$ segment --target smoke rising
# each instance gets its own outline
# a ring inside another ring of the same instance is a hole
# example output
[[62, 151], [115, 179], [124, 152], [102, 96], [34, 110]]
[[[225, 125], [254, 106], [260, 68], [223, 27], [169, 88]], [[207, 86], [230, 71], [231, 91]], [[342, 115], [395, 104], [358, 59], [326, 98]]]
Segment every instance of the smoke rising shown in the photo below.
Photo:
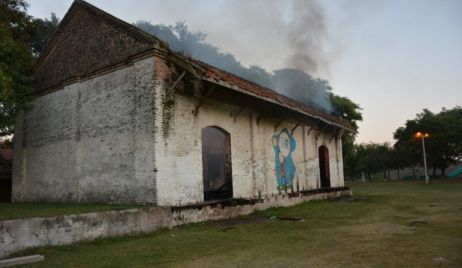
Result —
[[[262, 1], [256, 0], [247, 4], [228, 6], [239, 10], [234, 12], [241, 14], [260, 14], [266, 26], [261, 31], [277, 29], [278, 35], [287, 45], [286, 49], [290, 52], [285, 62], [286, 67], [270, 72], [259, 66], [253, 65], [247, 67], [240, 63], [233, 54], [223, 52], [217, 47], [207, 42], [205, 33], [199, 32], [191, 32], [185, 22], [178, 22], [174, 25], [154, 25], [145, 21], [138, 21], [135, 25], [143, 30], [156, 36], [170, 44], [171, 49], [187, 55], [274, 90], [281, 94], [307, 105], [332, 114], [332, 105], [330, 101], [331, 88], [328, 82], [310, 75], [321, 69], [328, 70], [328, 61], [323, 50], [328, 38], [324, 12], [319, 3], [313, 0], [296, 0], [288, 2], [274, 1]], [[256, 21], [260, 18], [253, 16], [246, 16], [242, 18], [247, 23], [263, 23]], [[282, 5], [290, 5], [289, 13], [280, 12]], [[258, 53], [258, 46], [253, 46], [254, 53]], [[271, 47], [273, 44], [264, 44]]]
[[333, 113], [333, 107], [329, 96], [331, 89], [327, 81], [318, 78], [314, 78], [302, 70], [298, 69], [291, 69], [287, 68], [274, 71], [271, 81], [270, 89], [271, 88], [284, 95], [303, 103], [308, 106], [316, 108], [328, 113]]
[[286, 63], [290, 68], [300, 69], [308, 73], [314, 73], [320, 65], [327, 67], [327, 62], [324, 58], [325, 53], [323, 49], [328, 38], [327, 29], [325, 22], [325, 17], [323, 9], [318, 2], [311, 0], [306, 1], [295, 1], [293, 4], [293, 20], [288, 23], [288, 31], [286, 35], [289, 42], [288, 44], [292, 54], [287, 58]]

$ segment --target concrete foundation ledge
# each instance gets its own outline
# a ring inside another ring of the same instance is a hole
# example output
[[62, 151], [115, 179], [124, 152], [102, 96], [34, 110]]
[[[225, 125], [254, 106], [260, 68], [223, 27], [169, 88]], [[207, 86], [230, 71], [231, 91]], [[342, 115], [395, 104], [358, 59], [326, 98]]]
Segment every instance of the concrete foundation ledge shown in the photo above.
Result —
[[11, 267], [21, 265], [29, 264], [39, 262], [44, 260], [45, 259], [44, 256], [40, 255], [33, 255], [29, 256], [25, 256], [21, 257], [13, 258], [8, 259], [0, 260], [0, 268], [7, 267]]
[[17, 219], [0, 221], [0, 258], [4, 258], [11, 254], [28, 248], [58, 245], [64, 245], [101, 238], [151, 232], [161, 228], [169, 228], [188, 223], [225, 219], [242, 215], [247, 215], [257, 210], [263, 210], [273, 207], [287, 207], [302, 203], [306, 201], [351, 196], [351, 190], [345, 186], [340, 188], [318, 189], [314, 191], [296, 193], [296, 195], [284, 193], [276, 195], [263, 196], [257, 199], [234, 199], [175, 207], [146, 207], [114, 211], [109, 211], [39, 218], [33, 218]]

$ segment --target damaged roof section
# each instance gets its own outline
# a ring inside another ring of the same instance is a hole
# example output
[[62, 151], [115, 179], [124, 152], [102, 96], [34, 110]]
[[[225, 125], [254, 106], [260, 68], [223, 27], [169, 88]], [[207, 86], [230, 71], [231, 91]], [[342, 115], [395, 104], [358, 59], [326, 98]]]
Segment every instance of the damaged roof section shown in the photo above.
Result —
[[334, 116], [303, 104], [267, 88], [192, 58], [186, 57], [170, 50], [169, 46], [158, 38], [135, 27], [82, 0], [75, 0], [71, 7], [63, 19], [57, 31], [48, 44], [46, 50], [40, 57], [34, 69], [36, 77], [36, 87], [34, 93], [39, 94], [51, 91], [50, 89], [62, 87], [92, 74], [97, 74], [106, 68], [119, 65], [125, 62], [131, 62], [136, 57], [141, 57], [155, 51], [160, 51], [169, 55], [169, 59], [199, 79], [219, 85], [225, 88], [239, 92], [288, 109], [309, 117], [339, 128], [354, 132], [353, 128], [339, 117]]
[[174, 55], [192, 65], [195, 70], [194, 74], [200, 78], [206, 81], [252, 96], [272, 103], [289, 109], [331, 125], [354, 132], [354, 129], [347, 123], [340, 118], [329, 114], [308, 106], [288, 97], [278, 93], [271, 89], [267, 88], [255, 83], [200, 61], [189, 57], [185, 57], [179, 54]]

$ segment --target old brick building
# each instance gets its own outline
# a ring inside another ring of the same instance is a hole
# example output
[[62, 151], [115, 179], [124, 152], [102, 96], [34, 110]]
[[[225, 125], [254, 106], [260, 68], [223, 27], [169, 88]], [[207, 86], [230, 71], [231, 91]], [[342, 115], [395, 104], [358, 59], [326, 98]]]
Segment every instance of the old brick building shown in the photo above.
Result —
[[284, 196], [295, 196], [316, 191], [344, 191], [341, 135], [350, 128], [337, 118], [305, 106], [280, 94], [193, 59], [172, 52], [165, 43], [83, 1], [76, 0], [64, 18], [57, 32], [40, 58], [35, 68], [36, 80], [35, 99], [31, 108], [18, 118], [15, 139], [13, 174], [13, 201], [149, 203], [165, 206], [178, 206], [225, 199], [262, 200]]

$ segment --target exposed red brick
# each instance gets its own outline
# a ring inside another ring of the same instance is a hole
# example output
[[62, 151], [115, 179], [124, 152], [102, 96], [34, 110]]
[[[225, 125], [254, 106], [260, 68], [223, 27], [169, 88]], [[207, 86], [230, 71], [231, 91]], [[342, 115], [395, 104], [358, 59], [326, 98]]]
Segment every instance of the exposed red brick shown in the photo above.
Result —
[[13, 149], [11, 148], [0, 148], [0, 160], [12, 161], [13, 157]]
[[[340, 118], [312, 108], [269, 89], [207, 64], [197, 60], [180, 55], [169, 50], [167, 45], [155, 37], [146, 33], [131, 25], [81, 0], [77, 0], [73, 4], [63, 20], [58, 30], [45, 51], [41, 56], [35, 69], [36, 79], [35, 93], [53, 87], [70, 80], [94, 73], [105, 68], [125, 62], [132, 57], [159, 48], [159, 53], [155, 55], [155, 70], [156, 82], [160, 85], [166, 85], [172, 81], [172, 77], [170, 65], [174, 57], [177, 64], [181, 61], [180, 66], [200, 79], [219, 84], [226, 88], [240, 92], [292, 110], [337, 127], [353, 130], [349, 125]], [[173, 58], [166, 56], [173, 54]]]
[[237, 90], [241, 92], [247, 93], [256, 97], [271, 101], [282, 106], [293, 109], [315, 118], [324, 120], [330, 123], [347, 129], [352, 130], [351, 126], [338, 117], [328, 114], [305, 105], [295, 100], [280, 94], [272, 90], [247, 80], [240, 77], [217, 68], [195, 59], [184, 57], [178, 54], [178, 57], [181, 57], [196, 67], [197, 71], [202, 74], [202, 78], [206, 80], [226, 85], [231, 89]]

